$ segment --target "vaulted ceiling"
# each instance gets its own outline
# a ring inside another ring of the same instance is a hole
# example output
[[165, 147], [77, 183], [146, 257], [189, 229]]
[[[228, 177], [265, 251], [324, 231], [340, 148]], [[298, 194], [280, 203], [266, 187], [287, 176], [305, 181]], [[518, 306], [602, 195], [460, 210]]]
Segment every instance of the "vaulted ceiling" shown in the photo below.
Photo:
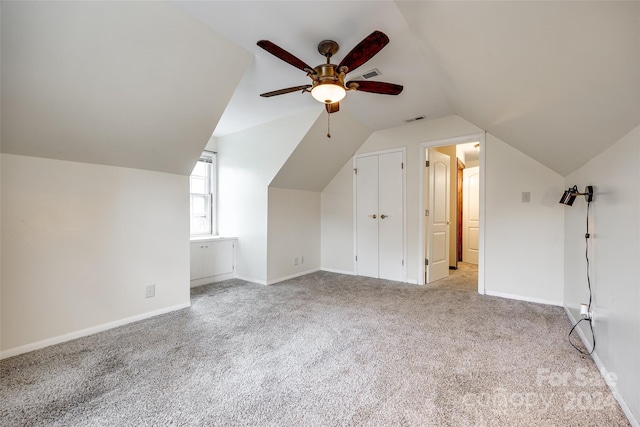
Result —
[[241, 73], [251, 60], [250, 54], [172, 4], [160, 2], [1, 2], [1, 76], [2, 152], [14, 154], [142, 169], [189, 175], [227, 105], [241, 77], [231, 72], [224, 80], [215, 78], [221, 63]]
[[259, 93], [309, 83], [303, 72], [283, 62], [256, 46], [257, 40], [268, 39], [313, 66], [324, 61], [315, 48], [322, 39], [333, 39], [341, 45], [337, 61], [374, 29], [384, 31], [392, 40], [380, 53], [353, 73], [358, 74], [376, 67], [383, 74], [375, 79], [403, 84], [404, 92], [396, 97], [349, 92], [341, 107], [374, 131], [405, 124], [406, 119], [424, 115], [429, 119], [457, 114], [563, 175], [568, 174], [605, 149], [640, 123], [640, 2], [438, 1], [356, 1], [347, 2], [307, 1], [289, 2], [266, 1], [258, 2], [179, 2], [181, 7], [254, 54], [254, 60], [244, 75], [215, 132], [220, 135], [284, 115], [315, 102], [309, 94], [294, 93], [266, 99], [257, 97]]
[[313, 66], [324, 62], [316, 49], [319, 41], [331, 38], [340, 44], [337, 61], [373, 30], [383, 30], [392, 40], [380, 53], [353, 73], [357, 75], [376, 67], [382, 74], [374, 79], [402, 84], [406, 89], [398, 96], [349, 92], [340, 112], [372, 131], [404, 125], [406, 119], [425, 115], [427, 120], [456, 114], [565, 176], [602, 151], [640, 123], [640, 2], [557, 2], [321, 1], [73, 2], [2, 2], [2, 152], [134, 167], [185, 174], [211, 134], [221, 136], [287, 116], [318, 104], [309, 94], [293, 93], [271, 98], [259, 98], [261, 92], [309, 83], [304, 73], [255, 46], [259, 39], [269, 39]]

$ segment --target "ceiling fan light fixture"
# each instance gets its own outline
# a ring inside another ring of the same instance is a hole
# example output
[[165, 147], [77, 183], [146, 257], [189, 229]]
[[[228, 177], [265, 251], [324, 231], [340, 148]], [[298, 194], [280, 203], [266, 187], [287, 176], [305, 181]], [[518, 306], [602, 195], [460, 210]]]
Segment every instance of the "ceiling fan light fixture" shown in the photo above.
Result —
[[332, 104], [340, 101], [346, 96], [346, 91], [344, 87], [340, 85], [330, 81], [324, 82], [319, 82], [311, 89], [311, 93], [314, 98], [320, 102], [327, 104]]

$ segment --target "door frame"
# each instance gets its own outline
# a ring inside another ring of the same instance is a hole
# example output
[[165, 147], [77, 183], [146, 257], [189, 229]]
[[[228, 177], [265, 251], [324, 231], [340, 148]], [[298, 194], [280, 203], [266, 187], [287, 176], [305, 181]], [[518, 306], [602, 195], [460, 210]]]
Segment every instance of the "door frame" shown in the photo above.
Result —
[[402, 191], [403, 207], [403, 258], [404, 262], [403, 269], [403, 281], [407, 282], [407, 268], [408, 264], [407, 259], [408, 248], [407, 241], [407, 212], [406, 181], [407, 164], [406, 153], [406, 147], [400, 147], [389, 149], [357, 154], [353, 156], [352, 165], [353, 172], [352, 177], [352, 200], [353, 206], [352, 210], [353, 218], [353, 246], [352, 250], [353, 270], [355, 275], [358, 275], [357, 263], [356, 259], [357, 251], [357, 241], [356, 194], [357, 190], [356, 181], [356, 175], [355, 171], [358, 158], [370, 156], [400, 152], [402, 155], [403, 168], [402, 169], [402, 183], [403, 187]]
[[426, 167], [424, 167], [426, 161], [426, 157], [425, 153], [426, 149], [444, 146], [456, 145], [470, 142], [479, 141], [480, 146], [479, 159], [479, 179], [480, 193], [479, 197], [480, 213], [479, 251], [478, 270], [478, 294], [485, 294], [485, 193], [485, 165], [486, 133], [482, 133], [472, 134], [465, 136], [427, 141], [420, 144], [420, 163], [421, 167], [419, 183], [419, 201], [418, 205], [419, 209], [419, 236], [422, 236], [418, 243], [418, 284], [425, 285], [425, 268], [424, 261], [425, 257], [424, 238], [426, 223], [425, 219], [426, 201], [424, 196], [426, 176]]
[[465, 168], [465, 164], [458, 158], [456, 158], [457, 167], [456, 180], [457, 211], [456, 244], [456, 258], [455, 267], [458, 268], [458, 262], [462, 262], [463, 254], [463, 215], [463, 171]]

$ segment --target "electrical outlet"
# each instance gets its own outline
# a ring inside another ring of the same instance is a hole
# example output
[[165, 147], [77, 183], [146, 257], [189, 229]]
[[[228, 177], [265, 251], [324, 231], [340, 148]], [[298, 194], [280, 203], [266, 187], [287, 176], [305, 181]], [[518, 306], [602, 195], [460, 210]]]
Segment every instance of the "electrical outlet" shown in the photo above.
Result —
[[530, 201], [530, 192], [522, 192], [522, 197], [521, 201], [524, 203], [529, 203]]
[[147, 285], [145, 289], [145, 298], [155, 297], [155, 284], [149, 284], [151, 285]]
[[304, 256], [301, 256], [301, 264], [304, 264]]
[[295, 257], [294, 260], [294, 265], [298, 265], [299, 261], [298, 257]]

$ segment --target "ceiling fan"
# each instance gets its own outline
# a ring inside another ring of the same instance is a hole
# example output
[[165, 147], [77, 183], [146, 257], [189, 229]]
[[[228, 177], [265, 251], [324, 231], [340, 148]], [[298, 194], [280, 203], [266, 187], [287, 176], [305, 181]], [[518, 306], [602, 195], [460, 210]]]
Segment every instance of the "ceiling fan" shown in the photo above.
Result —
[[291, 87], [260, 94], [264, 97], [270, 97], [299, 91], [310, 92], [315, 99], [325, 104], [328, 114], [334, 113], [339, 110], [339, 103], [345, 96], [347, 90], [351, 90], [390, 95], [397, 95], [402, 92], [403, 86], [391, 83], [361, 80], [354, 80], [344, 83], [345, 75], [362, 65], [374, 56], [390, 42], [388, 36], [379, 31], [374, 31], [351, 50], [338, 65], [330, 63], [332, 56], [337, 53], [339, 47], [338, 43], [332, 40], [325, 40], [319, 43], [317, 52], [326, 57], [326, 63], [312, 68], [300, 59], [268, 40], [259, 40], [257, 45], [273, 55], [301, 70], [306, 72], [311, 79], [311, 84]]

